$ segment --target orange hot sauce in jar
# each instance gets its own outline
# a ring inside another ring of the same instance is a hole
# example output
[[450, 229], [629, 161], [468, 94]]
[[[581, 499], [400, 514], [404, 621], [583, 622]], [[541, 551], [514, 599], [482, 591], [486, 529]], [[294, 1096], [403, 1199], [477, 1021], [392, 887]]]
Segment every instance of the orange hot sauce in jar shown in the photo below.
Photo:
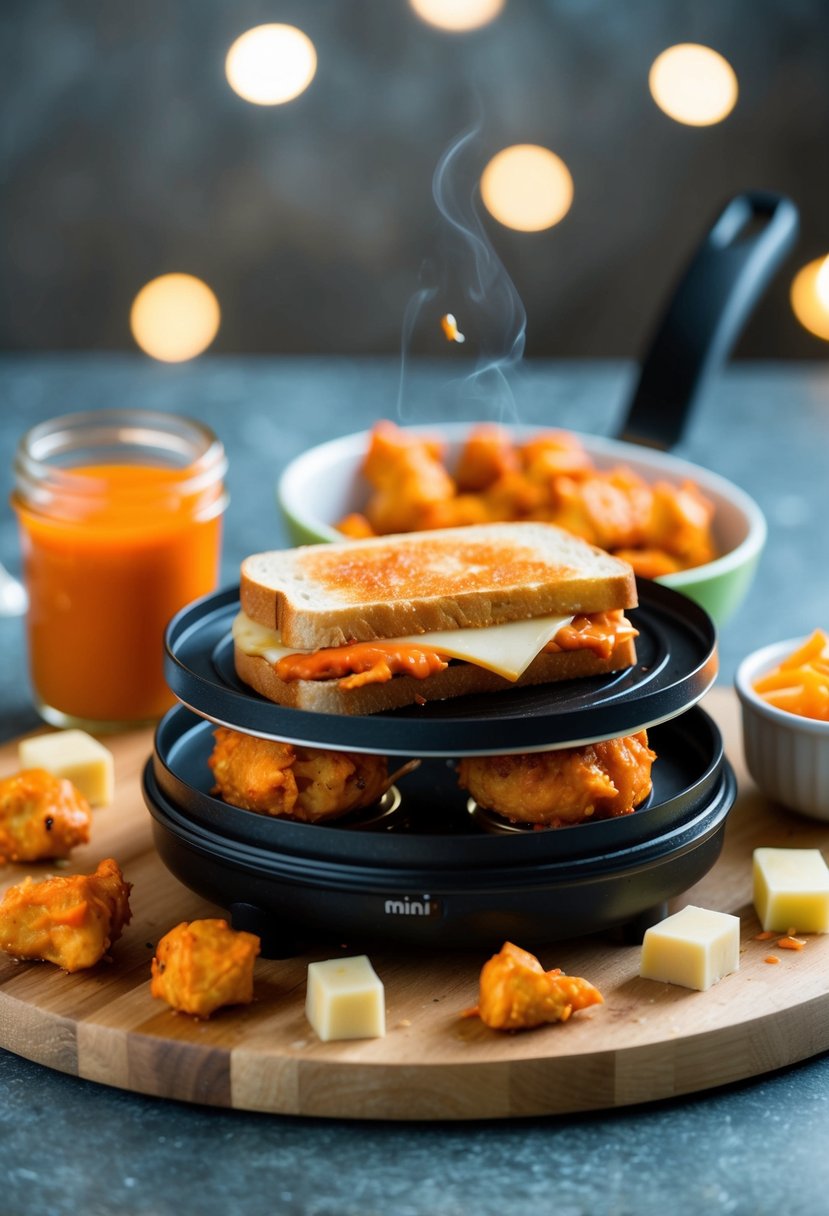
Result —
[[209, 429], [195, 420], [159, 412], [132, 410], [100, 410], [68, 415], [36, 426], [22, 438], [15, 457], [12, 503], [18, 516], [29, 605], [27, 621], [31, 681], [38, 711], [51, 724], [113, 730], [156, 719], [174, 702], [163, 675], [163, 637], [168, 620], [186, 603], [216, 588], [219, 572], [222, 515], [227, 503], [223, 480], [227, 465], [223, 446]]

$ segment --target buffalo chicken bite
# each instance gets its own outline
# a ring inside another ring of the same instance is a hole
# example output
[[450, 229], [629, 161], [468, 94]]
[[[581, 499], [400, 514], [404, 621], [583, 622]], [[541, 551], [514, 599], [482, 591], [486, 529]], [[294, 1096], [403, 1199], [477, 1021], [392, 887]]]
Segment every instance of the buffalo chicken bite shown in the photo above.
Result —
[[125, 881], [116, 862], [107, 858], [100, 863], [93, 875], [52, 876], [38, 882], [28, 876], [19, 884], [8, 889], [0, 903], [0, 949], [18, 959], [50, 961], [69, 973], [91, 967], [104, 957], [131, 918], [129, 899], [131, 884]]
[[479, 1004], [467, 1012], [467, 1016], [478, 1015], [484, 1023], [492, 1029], [510, 1031], [531, 1029], [544, 1024], [567, 1021], [574, 1012], [603, 1002], [602, 996], [592, 983], [580, 977], [563, 975], [560, 969], [545, 971], [536, 956], [507, 941], [499, 952], [483, 966], [479, 983]]
[[523, 754], [465, 757], [459, 763], [459, 782], [479, 805], [514, 822], [553, 827], [575, 824], [591, 819], [604, 819], [629, 813], [647, 797], [652, 788], [651, 766], [657, 755], [648, 747], [646, 731], [634, 735], [578, 747]]
[[151, 995], [166, 1001], [173, 1009], [206, 1019], [220, 1006], [251, 1003], [253, 996], [253, 963], [260, 951], [260, 940], [255, 934], [231, 929], [225, 920], [206, 918], [180, 924], [166, 934], [158, 944], [152, 963]]
[[68, 857], [73, 847], [88, 841], [91, 818], [90, 808], [86, 799], [68, 779], [55, 777], [44, 769], [33, 768], [24, 770], [0, 781], [0, 861], [25, 862]]
[[222, 727], [214, 731], [215, 747], [208, 761], [216, 782], [213, 792], [232, 805], [271, 816], [284, 816], [307, 823], [336, 818], [354, 810], [372, 805], [382, 797], [389, 785], [386, 757], [308, 748], [248, 735]]

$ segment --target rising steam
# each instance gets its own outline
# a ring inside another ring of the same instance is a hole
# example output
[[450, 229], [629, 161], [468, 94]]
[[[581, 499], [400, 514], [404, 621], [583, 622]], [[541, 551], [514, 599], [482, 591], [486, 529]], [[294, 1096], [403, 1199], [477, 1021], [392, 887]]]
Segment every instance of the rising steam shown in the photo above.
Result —
[[480, 128], [475, 127], [457, 138], [443, 154], [433, 174], [433, 197], [445, 223], [439, 274], [432, 263], [427, 263], [420, 274], [423, 284], [409, 301], [403, 317], [400, 385], [398, 397], [398, 417], [405, 422], [403, 394], [405, 365], [415, 327], [426, 305], [444, 293], [445, 308], [437, 311], [432, 323], [437, 326], [440, 312], [453, 312], [477, 354], [474, 370], [459, 384], [461, 397], [476, 404], [476, 416], [482, 419], [517, 422], [517, 413], [510, 378], [525, 353], [526, 314], [518, 292], [491, 244], [476, 205], [478, 190], [478, 161], [472, 156]]

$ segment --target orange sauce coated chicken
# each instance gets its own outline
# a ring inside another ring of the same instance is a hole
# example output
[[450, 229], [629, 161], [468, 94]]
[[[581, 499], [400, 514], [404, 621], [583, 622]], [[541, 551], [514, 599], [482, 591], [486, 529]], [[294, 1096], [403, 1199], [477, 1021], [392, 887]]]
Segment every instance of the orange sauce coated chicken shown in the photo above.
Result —
[[110, 858], [99, 864], [94, 874], [51, 877], [38, 882], [28, 877], [21, 883], [8, 889], [0, 903], [0, 949], [18, 959], [50, 961], [69, 973], [94, 966], [105, 956], [131, 918], [129, 902], [131, 884], [125, 882], [117, 863]]
[[28, 769], [0, 781], [0, 861], [25, 862], [68, 857], [73, 847], [89, 840], [91, 814], [88, 802], [69, 780], [56, 777], [42, 769]]
[[225, 728], [214, 731], [215, 747], [208, 761], [216, 782], [213, 792], [232, 805], [267, 815], [288, 817], [305, 822], [315, 822], [334, 818], [377, 802], [389, 786], [386, 757], [313, 749], [251, 736]]
[[604, 1002], [600, 992], [588, 981], [579, 977], [563, 975], [559, 968], [545, 972], [536, 956], [508, 942], [483, 967], [479, 983], [479, 1004], [468, 1015], [476, 1014], [491, 1029], [513, 1031], [529, 1029], [550, 1023], [567, 1021], [575, 1011]]
[[639, 575], [652, 578], [709, 562], [717, 555], [711, 533], [713, 506], [690, 481], [678, 486], [663, 481], [649, 483], [626, 466], [599, 471], [577, 437], [565, 431], [547, 431], [519, 444], [495, 423], [471, 428], [452, 475], [444, 464], [442, 444], [382, 421], [375, 425], [362, 471], [373, 490], [364, 513], [351, 514], [337, 525], [346, 536], [357, 537], [512, 520], [539, 520], [555, 524], [628, 561]]
[[648, 747], [646, 731], [634, 735], [578, 747], [523, 754], [465, 757], [459, 763], [459, 782], [480, 805], [515, 822], [554, 827], [628, 814], [647, 797], [651, 790], [651, 766], [657, 755]]
[[218, 1008], [227, 1005], [251, 1003], [253, 996], [253, 976], [254, 962], [260, 951], [260, 940], [255, 934], [231, 929], [224, 919], [203, 919], [180, 924], [166, 934], [158, 944], [152, 963], [151, 993], [153, 997], [165, 1000], [173, 1009], [206, 1019]]

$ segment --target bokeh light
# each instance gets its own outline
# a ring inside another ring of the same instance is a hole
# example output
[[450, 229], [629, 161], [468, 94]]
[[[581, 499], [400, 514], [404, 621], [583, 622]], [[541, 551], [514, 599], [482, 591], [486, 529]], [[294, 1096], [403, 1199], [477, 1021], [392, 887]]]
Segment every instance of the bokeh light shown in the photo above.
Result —
[[418, 16], [428, 23], [439, 28], [456, 32], [460, 32], [477, 28], [487, 24], [496, 18], [504, 8], [506, 0], [409, 0], [411, 7]]
[[541, 146], [525, 144], [507, 147], [495, 155], [486, 166], [481, 177], [480, 186], [483, 202], [490, 214], [503, 225], [519, 231], [532, 232], [552, 227], [567, 214], [573, 199], [573, 179], [566, 165], [555, 153]]
[[285, 103], [295, 98], [307, 88], [315, 75], [317, 64], [316, 50], [312, 42], [304, 32], [293, 26], [284, 24], [267, 24], [252, 28], [237, 38], [228, 51], [225, 67], [228, 82], [237, 94], [245, 100], [258, 105], [275, 105]]
[[208, 285], [198, 278], [187, 274], [174, 273], [164, 275], [150, 281], [139, 291], [133, 302], [130, 315], [130, 326], [134, 339], [140, 348], [155, 359], [166, 362], [178, 362], [190, 359], [201, 353], [211, 344], [218, 330], [221, 316], [217, 298]]
[[714, 124], [726, 118], [736, 103], [738, 95], [738, 83], [736, 75], [729, 62], [718, 52], [703, 45], [687, 43], [673, 46], [662, 52], [652, 64], [649, 75], [649, 87], [656, 104], [671, 118], [686, 125], [702, 126]]
[[816, 276], [816, 289], [818, 297], [824, 308], [829, 312], [829, 254], [822, 261]]
[[829, 256], [824, 256], [807, 263], [796, 275], [791, 285], [790, 294], [792, 308], [797, 319], [804, 328], [814, 335], [823, 339], [829, 341], [829, 268]]

